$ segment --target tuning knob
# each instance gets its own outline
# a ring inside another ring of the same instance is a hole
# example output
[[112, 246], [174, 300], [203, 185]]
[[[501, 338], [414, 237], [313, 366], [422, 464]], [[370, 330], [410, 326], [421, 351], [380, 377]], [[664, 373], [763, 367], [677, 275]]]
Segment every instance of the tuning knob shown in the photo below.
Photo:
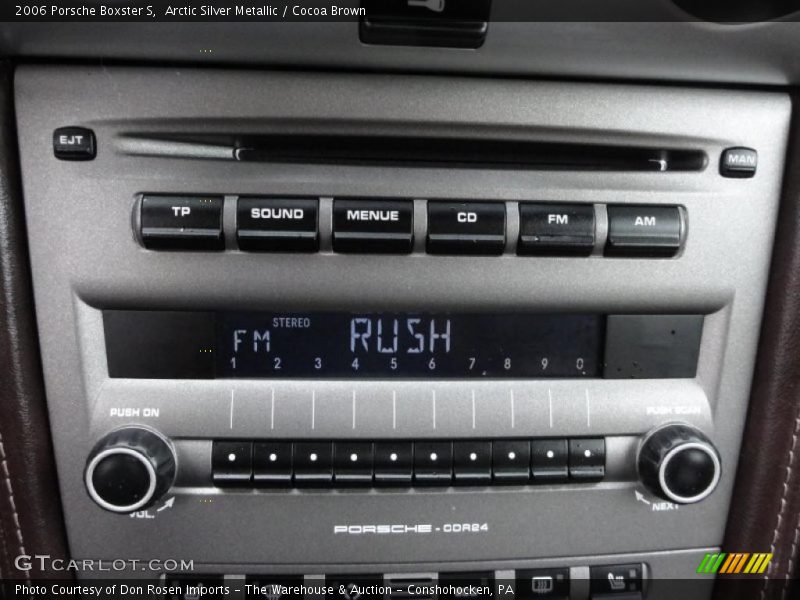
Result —
[[176, 459], [170, 443], [160, 435], [151, 430], [138, 427], [125, 427], [109, 433], [95, 445], [88, 458], [84, 479], [90, 497], [102, 508], [117, 513], [130, 513], [151, 506], [172, 486], [176, 471]]
[[637, 465], [640, 479], [645, 486], [658, 496], [676, 503], [685, 504], [695, 503], [704, 499], [714, 491], [720, 479], [721, 467], [719, 456], [715, 448], [708, 438], [699, 431], [689, 426], [680, 424], [671, 424], [654, 430], [643, 439], [639, 449]]

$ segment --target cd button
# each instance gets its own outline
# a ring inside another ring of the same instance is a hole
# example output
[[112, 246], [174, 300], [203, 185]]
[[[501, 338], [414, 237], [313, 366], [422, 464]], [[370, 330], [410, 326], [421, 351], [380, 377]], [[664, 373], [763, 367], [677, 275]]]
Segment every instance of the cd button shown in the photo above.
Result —
[[506, 209], [504, 202], [490, 203], [468, 202], [464, 203], [442, 202], [428, 202], [428, 225], [427, 248], [428, 253], [443, 254], [497, 255], [503, 254], [505, 246]]
[[493, 443], [492, 453], [493, 475], [494, 479], [499, 482], [526, 482], [530, 476], [530, 443], [526, 441], [514, 440], [508, 441], [497, 441]]
[[256, 485], [287, 485], [291, 483], [292, 475], [292, 445], [288, 442], [253, 443], [253, 467], [254, 481]]
[[548, 440], [532, 440], [531, 445], [531, 462], [532, 474], [534, 481], [546, 483], [566, 481], [568, 477], [568, 444], [566, 439], [550, 439]]
[[322, 442], [304, 442], [293, 444], [294, 478], [297, 485], [330, 485], [333, 478], [333, 444]]
[[333, 206], [333, 248], [336, 252], [353, 253], [411, 253], [413, 240], [413, 202], [382, 200], [375, 201], [353, 200], [335, 200]]
[[334, 475], [337, 483], [348, 484], [371, 483], [373, 475], [373, 443], [358, 443], [336, 442], [334, 448]]
[[251, 442], [232, 442], [214, 441], [212, 447], [212, 478], [215, 485], [246, 485], [250, 483], [252, 475], [252, 459], [253, 447]]
[[668, 257], [674, 256], [680, 249], [682, 242], [682, 221], [679, 208], [674, 206], [608, 206], [609, 230], [605, 253], [611, 256]]
[[411, 483], [413, 472], [413, 442], [382, 442], [375, 444], [374, 455], [374, 476], [376, 482], [390, 484]]
[[453, 453], [454, 475], [456, 482], [478, 483], [491, 481], [491, 442], [455, 442]]
[[569, 439], [569, 473], [571, 478], [586, 481], [594, 481], [602, 479], [605, 474], [605, 440], [602, 438]]
[[192, 197], [188, 196], [156, 196], [151, 195], [143, 197], [141, 205], [141, 236], [144, 247], [152, 249], [199, 250], [224, 250], [224, 242], [222, 231], [222, 215], [223, 201], [221, 197], [205, 196]]
[[545, 204], [521, 203], [519, 207], [520, 215], [520, 232], [518, 244], [518, 255], [588, 255], [592, 252], [595, 242], [595, 215], [593, 206], [580, 204]]
[[315, 199], [269, 198], [240, 198], [237, 203], [237, 237], [239, 249], [249, 251], [286, 251], [309, 252], [317, 251], [319, 246], [318, 225], [318, 209], [319, 201]]
[[446, 442], [415, 442], [414, 447], [414, 480], [421, 483], [448, 484], [452, 478], [453, 448], [452, 443]]

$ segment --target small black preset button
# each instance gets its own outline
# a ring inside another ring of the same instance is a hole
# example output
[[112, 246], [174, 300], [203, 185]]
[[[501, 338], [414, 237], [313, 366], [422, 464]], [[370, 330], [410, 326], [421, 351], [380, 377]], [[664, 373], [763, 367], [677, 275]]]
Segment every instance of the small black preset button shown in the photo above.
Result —
[[468, 202], [461, 203], [451, 202], [428, 202], [428, 224], [427, 249], [428, 253], [443, 254], [497, 255], [503, 254], [505, 246], [506, 207], [503, 202], [490, 203]]
[[590, 255], [595, 243], [595, 214], [593, 205], [573, 204], [555, 204], [521, 203], [519, 207], [520, 215], [520, 231], [518, 243], [518, 255]]
[[547, 439], [545, 440], [532, 440], [531, 445], [531, 470], [534, 481], [545, 483], [554, 483], [566, 481], [569, 475], [568, 469], [569, 459], [567, 439]]
[[222, 230], [222, 217], [223, 201], [221, 197], [211, 196], [159, 196], [149, 195], [143, 197], [141, 205], [141, 234], [143, 246], [152, 249], [199, 250], [224, 250], [224, 242]]
[[328, 442], [303, 442], [293, 444], [294, 479], [297, 485], [330, 485], [333, 478], [333, 444]]
[[570, 596], [570, 573], [568, 568], [544, 568], [546, 569], [517, 570], [515, 576], [515, 597], [521, 600], [545, 599], [550, 600], [567, 600]]
[[675, 206], [612, 206], [608, 206], [609, 230], [605, 253], [612, 256], [667, 257], [674, 256], [680, 249], [682, 241], [682, 221], [679, 208]]
[[449, 442], [415, 442], [414, 447], [414, 478], [416, 482], [440, 484], [449, 482], [452, 478], [453, 460], [453, 444]]
[[608, 594], [610, 599], [614, 595], [627, 593], [632, 594], [643, 591], [642, 582], [642, 566], [640, 562], [630, 564], [595, 566], [590, 568], [590, 574], [591, 579], [590, 590], [593, 597], [607, 597], [601, 595]]
[[253, 477], [255, 485], [290, 485], [292, 477], [292, 444], [288, 442], [260, 442], [253, 445]]
[[757, 151], [751, 148], [739, 147], [734, 148], [729, 148], [723, 151], [720, 162], [720, 173], [723, 177], [736, 178], [751, 178], [756, 174], [758, 158]]
[[212, 478], [215, 485], [246, 485], [250, 483], [252, 476], [253, 443], [249, 442], [232, 441], [234, 442], [214, 441], [212, 447]]
[[280, 251], [313, 252], [319, 250], [318, 217], [318, 199], [278, 198], [239, 198], [237, 205], [237, 237], [239, 249], [247, 251]]
[[333, 200], [333, 248], [336, 252], [353, 253], [411, 253], [413, 244], [413, 201], [377, 200]]
[[334, 446], [334, 475], [337, 483], [348, 484], [368, 484], [372, 482], [373, 474], [373, 444], [368, 442], [336, 442]]
[[410, 484], [413, 476], [413, 442], [377, 442], [374, 449], [374, 477], [376, 482], [387, 484]]
[[508, 440], [493, 442], [492, 454], [493, 474], [494, 479], [499, 482], [526, 482], [530, 477], [530, 442], [521, 440]]
[[81, 127], [63, 127], [55, 130], [53, 134], [53, 142], [54, 156], [60, 160], [79, 161], [91, 160], [95, 158], [96, 154], [96, 145], [94, 132], [90, 129]]
[[453, 458], [454, 468], [454, 475], [456, 482], [481, 483], [487, 483], [491, 482], [492, 458], [492, 451], [491, 442], [454, 442]]
[[569, 473], [571, 478], [587, 481], [601, 480], [605, 474], [605, 440], [602, 438], [582, 438], [569, 440]]

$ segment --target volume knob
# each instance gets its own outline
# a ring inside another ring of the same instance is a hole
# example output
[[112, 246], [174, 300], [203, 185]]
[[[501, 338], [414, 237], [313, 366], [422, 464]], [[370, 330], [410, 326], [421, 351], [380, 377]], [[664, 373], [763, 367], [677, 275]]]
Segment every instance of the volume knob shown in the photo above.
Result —
[[704, 434], [692, 427], [680, 424], [672, 424], [654, 430], [644, 438], [640, 446], [637, 465], [640, 479], [645, 486], [658, 496], [676, 503], [685, 504], [695, 503], [704, 499], [713, 492], [719, 481], [721, 473], [721, 464], [716, 448]]
[[95, 445], [88, 457], [84, 480], [89, 495], [101, 508], [118, 513], [129, 513], [146, 508], [156, 502], [171, 486], [175, 479], [176, 459], [170, 443], [159, 434], [148, 429], [137, 427], [125, 427], [109, 433]]

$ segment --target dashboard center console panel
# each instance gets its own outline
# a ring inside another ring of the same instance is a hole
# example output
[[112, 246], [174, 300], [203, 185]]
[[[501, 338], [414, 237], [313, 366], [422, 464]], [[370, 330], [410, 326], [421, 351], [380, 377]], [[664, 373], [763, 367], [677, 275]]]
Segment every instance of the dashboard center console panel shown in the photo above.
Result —
[[[759, 92], [401, 76], [159, 69], [25, 66], [15, 75], [21, 162], [37, 313], [52, 429], [71, 553], [75, 557], [194, 560], [194, 574], [227, 581], [278, 576], [301, 581], [411, 577], [443, 582], [454, 572], [514, 583], [518, 597], [670, 597], [661, 581], [689, 576], [722, 541], [743, 429], [776, 218], [790, 110], [787, 96]], [[709, 595], [711, 579], [690, 589], [698, 598]]]

